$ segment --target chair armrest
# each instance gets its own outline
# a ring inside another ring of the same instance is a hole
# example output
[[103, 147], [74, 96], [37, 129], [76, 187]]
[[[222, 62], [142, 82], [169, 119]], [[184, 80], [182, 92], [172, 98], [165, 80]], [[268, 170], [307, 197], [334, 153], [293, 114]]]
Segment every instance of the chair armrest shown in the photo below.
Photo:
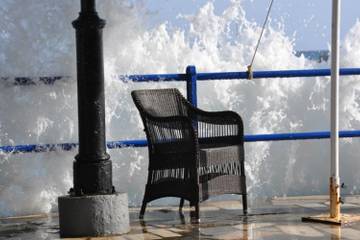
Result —
[[198, 121], [203, 122], [221, 125], [237, 125], [242, 126], [243, 124], [242, 120], [240, 116], [240, 115], [233, 111], [205, 111], [198, 108], [193, 108], [192, 110], [197, 118]]

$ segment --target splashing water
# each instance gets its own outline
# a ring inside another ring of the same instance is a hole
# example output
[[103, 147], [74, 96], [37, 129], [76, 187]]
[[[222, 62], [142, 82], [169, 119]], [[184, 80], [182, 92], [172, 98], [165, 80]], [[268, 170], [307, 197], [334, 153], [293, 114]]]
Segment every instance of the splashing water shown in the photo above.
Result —
[[[145, 138], [139, 116], [130, 98], [130, 90], [140, 88], [177, 87], [184, 91], [185, 83], [126, 83], [118, 81], [115, 76], [120, 74], [184, 72], [186, 65], [196, 65], [199, 72], [232, 71], [244, 70], [250, 61], [260, 30], [260, 26], [248, 20], [239, 0], [232, 0], [222, 14], [216, 14], [213, 2], [209, 1], [193, 16], [179, 15], [190, 27], [186, 29], [177, 28], [165, 23], [151, 29], [144, 29], [145, 10], [126, 1], [99, 1], [99, 15], [108, 21], [104, 33], [107, 140], [134, 139]], [[29, 3], [18, 0], [3, 0], [0, 6], [0, 63], [1, 75], [0, 88], [0, 146], [23, 144], [77, 142], [77, 123], [74, 32], [69, 22], [78, 16], [79, 5], [70, 0], [34, 0]], [[267, 79], [248, 81], [223, 81], [201, 82], [198, 87], [199, 104], [201, 108], [211, 110], [230, 109], [240, 113], [244, 120], [246, 133], [320, 131], [329, 129], [329, 78]], [[246, 168], [250, 197], [305, 194], [327, 194], [329, 171], [329, 140], [324, 140], [246, 143]], [[55, 152], [0, 155], [0, 216], [47, 212], [56, 209], [57, 196], [65, 194], [72, 185], [72, 162], [77, 151]], [[316, 63], [294, 55], [294, 39], [285, 35], [282, 24], [272, 22], [265, 33], [255, 61], [254, 70], [296, 69], [328, 67], [328, 63]], [[130, 205], [138, 205], [142, 198], [147, 170], [147, 148], [130, 148], [109, 150], [114, 168], [114, 184], [117, 190], [129, 192]], [[360, 84], [359, 77], [341, 77], [340, 120], [341, 129], [359, 129], [360, 112], [359, 108]], [[358, 193], [360, 163], [357, 158], [359, 139], [340, 140], [341, 179], [349, 186], [348, 193]], [[342, 48], [342, 66], [355, 67], [360, 65], [360, 49], [359, 45], [360, 23], [356, 22], [347, 35]], [[13, 78], [21, 76], [35, 77], [48, 75], [70, 76], [52, 85], [39, 84], [28, 86], [13, 85]]]

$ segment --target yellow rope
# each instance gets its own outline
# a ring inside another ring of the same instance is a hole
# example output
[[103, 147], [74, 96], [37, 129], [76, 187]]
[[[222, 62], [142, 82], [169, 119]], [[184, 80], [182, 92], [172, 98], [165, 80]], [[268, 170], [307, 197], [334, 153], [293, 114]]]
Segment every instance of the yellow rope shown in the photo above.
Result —
[[267, 14], [262, 27], [262, 31], [261, 32], [255, 49], [254, 54], [251, 61], [250, 65], [247, 67], [248, 79], [251, 80], [253, 79], [253, 65], [257, 51], [261, 41], [266, 25], [267, 22], [270, 15], [271, 10], [274, 0], [271, 0], [270, 4], [268, 8]]

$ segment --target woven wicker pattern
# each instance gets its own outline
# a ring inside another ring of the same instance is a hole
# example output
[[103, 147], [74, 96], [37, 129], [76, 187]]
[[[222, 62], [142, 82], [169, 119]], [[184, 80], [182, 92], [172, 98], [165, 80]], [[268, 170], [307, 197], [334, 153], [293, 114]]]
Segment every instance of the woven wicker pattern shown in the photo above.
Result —
[[242, 195], [243, 211], [247, 214], [247, 206], [246, 183], [244, 164], [243, 125], [241, 117], [236, 113], [231, 111], [209, 112], [193, 107], [181, 94], [177, 89], [150, 89], [146, 90], [136, 90], [131, 93], [135, 104], [139, 111], [144, 124], [146, 134], [149, 144], [149, 162], [148, 177], [142, 206], [140, 214], [140, 219], [144, 215], [147, 203], [156, 199], [164, 197], [180, 197], [180, 212], [183, 206], [184, 200], [188, 200], [195, 210], [192, 214], [193, 219], [199, 219], [199, 202], [203, 201], [212, 196], [224, 194], [237, 194]]

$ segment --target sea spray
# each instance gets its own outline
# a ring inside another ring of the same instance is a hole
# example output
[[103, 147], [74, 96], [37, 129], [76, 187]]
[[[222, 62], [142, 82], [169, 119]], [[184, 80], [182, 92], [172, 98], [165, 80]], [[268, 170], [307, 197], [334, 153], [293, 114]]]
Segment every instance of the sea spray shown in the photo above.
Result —
[[[184, 72], [187, 65], [196, 65], [199, 72], [232, 71], [244, 71], [250, 61], [261, 29], [257, 23], [248, 20], [241, 1], [230, 1], [229, 6], [221, 13], [216, 13], [213, 2], [209, 1], [192, 16], [180, 15], [190, 28], [177, 28], [166, 22], [147, 30], [142, 17], [146, 11], [139, 6], [123, 1], [99, 1], [99, 15], [107, 20], [104, 35], [107, 140], [140, 139], [145, 138], [140, 118], [130, 98], [130, 90], [141, 88], [178, 87], [185, 94], [185, 83], [135, 83], [118, 81], [118, 74], [169, 73]], [[77, 142], [77, 104], [75, 70], [75, 32], [70, 23], [78, 14], [79, 4], [69, 0], [34, 0], [28, 3], [20, 0], [4, 1], [0, 8], [1, 30], [0, 61], [1, 77], [8, 80], [0, 80], [0, 145]], [[329, 77], [313, 78], [269, 79], [198, 82], [198, 106], [208, 110], [232, 109], [243, 116], [246, 134], [284, 132], [320, 131], [329, 129]], [[246, 169], [250, 198], [280, 195], [327, 194], [329, 173], [329, 140], [324, 140], [246, 143]], [[0, 155], [0, 216], [46, 212], [56, 209], [56, 197], [66, 193], [72, 185], [72, 162], [78, 150], [68, 152], [58, 151], [53, 152]], [[309, 61], [302, 56], [296, 57], [293, 37], [285, 36], [283, 24], [272, 21], [265, 31], [254, 65], [254, 70], [296, 69], [328, 67], [328, 63]], [[147, 175], [147, 148], [128, 148], [109, 150], [114, 167], [113, 180], [116, 190], [129, 192], [130, 205], [140, 205]], [[340, 119], [341, 129], [359, 129], [360, 115], [358, 111], [359, 77], [342, 77], [341, 82]], [[340, 145], [341, 177], [349, 186], [348, 193], [359, 194], [359, 182], [358, 139], [342, 140]], [[358, 39], [360, 24], [356, 23], [345, 39], [342, 52], [342, 67], [355, 67], [359, 65]], [[15, 76], [37, 77], [62, 75], [67, 77], [49, 86], [35, 80], [36, 85], [25, 86], [12, 84]]]

